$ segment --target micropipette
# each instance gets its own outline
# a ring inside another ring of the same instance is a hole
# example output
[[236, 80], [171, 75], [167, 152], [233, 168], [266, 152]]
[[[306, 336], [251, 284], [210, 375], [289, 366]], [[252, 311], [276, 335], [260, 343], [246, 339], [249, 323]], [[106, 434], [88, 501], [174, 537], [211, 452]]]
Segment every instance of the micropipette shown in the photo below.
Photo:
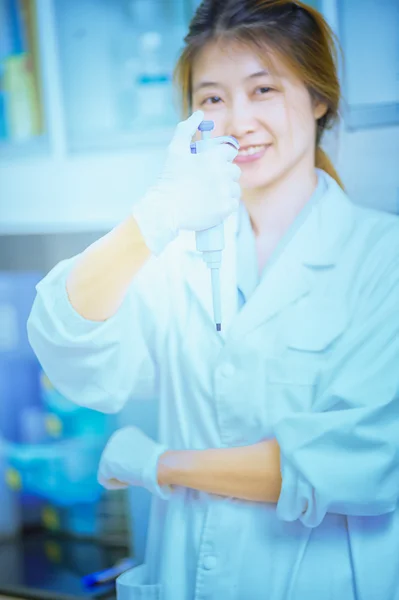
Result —
[[[222, 223], [206, 230], [196, 232], [196, 246], [198, 251], [202, 252], [203, 259], [211, 270], [211, 276], [214, 318], [217, 332], [221, 331], [222, 316], [221, 311], [220, 276], [220, 270], [222, 255], [222, 251], [224, 248], [224, 227]], [[228, 143], [238, 150], [240, 145], [237, 140], [231, 136], [222, 136], [214, 138], [211, 137], [211, 132], [214, 128], [214, 121], [202, 121], [198, 128], [201, 133], [202, 139], [191, 144], [191, 151], [193, 154], [205, 151], [216, 144]]]

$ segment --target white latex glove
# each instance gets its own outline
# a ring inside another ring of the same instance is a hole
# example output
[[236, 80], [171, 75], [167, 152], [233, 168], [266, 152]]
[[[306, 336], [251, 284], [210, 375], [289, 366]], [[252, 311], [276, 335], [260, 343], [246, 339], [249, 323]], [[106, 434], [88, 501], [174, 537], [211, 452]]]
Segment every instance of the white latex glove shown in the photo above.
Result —
[[118, 429], [110, 438], [102, 454], [98, 470], [98, 480], [101, 485], [110, 490], [122, 489], [131, 486], [140, 486], [167, 500], [172, 494], [172, 489], [167, 486], [159, 486], [157, 476], [157, 468], [159, 456], [165, 452], [167, 448], [151, 439], [135, 426]]
[[179, 230], [200, 231], [217, 225], [237, 209], [241, 193], [238, 181], [241, 174], [240, 168], [232, 162], [237, 155], [237, 150], [228, 144], [221, 144], [201, 153], [191, 155], [190, 144], [204, 115], [203, 111], [196, 111], [186, 120], [179, 123], [168, 149], [167, 158], [163, 171], [156, 184], [133, 207], [132, 212], [147, 245], [153, 253], [158, 254], [177, 236]]

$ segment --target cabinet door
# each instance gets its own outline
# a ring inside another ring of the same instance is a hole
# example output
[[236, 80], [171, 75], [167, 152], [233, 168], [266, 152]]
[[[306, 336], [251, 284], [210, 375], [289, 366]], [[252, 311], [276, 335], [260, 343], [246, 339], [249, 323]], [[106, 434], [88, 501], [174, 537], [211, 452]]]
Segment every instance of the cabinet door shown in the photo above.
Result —
[[7, 157], [18, 157], [46, 152], [48, 148], [48, 143], [43, 102], [42, 75], [40, 61], [36, 15], [36, 6], [34, 0], [0, 0], [0, 159]]
[[375, 126], [394, 125], [399, 123], [399, 0], [338, 0], [339, 34], [344, 53], [344, 81], [345, 121], [349, 128], [354, 129]]
[[[155, 180], [163, 164], [166, 145], [170, 140], [179, 111], [164, 99], [171, 96], [171, 73], [177, 55], [181, 47], [192, 10], [190, 0], [41, 0], [36, 2], [37, 39], [43, 83], [43, 102], [44, 120], [48, 134], [40, 156], [32, 144], [18, 144], [18, 150], [24, 148], [24, 160], [19, 160], [19, 153], [10, 152], [9, 143], [0, 144], [0, 234], [51, 233], [85, 231], [106, 231], [127, 215], [132, 205]], [[145, 57], [137, 63], [138, 39]], [[0, 7], [10, 0], [0, 0]]]
[[71, 151], [109, 149], [116, 149], [162, 143], [178, 119], [179, 109], [174, 96], [172, 82], [173, 69], [185, 35], [189, 13], [186, 0], [120, 0], [111, 2], [106, 0], [56, 0], [55, 5], [56, 26], [66, 130], [67, 146]]

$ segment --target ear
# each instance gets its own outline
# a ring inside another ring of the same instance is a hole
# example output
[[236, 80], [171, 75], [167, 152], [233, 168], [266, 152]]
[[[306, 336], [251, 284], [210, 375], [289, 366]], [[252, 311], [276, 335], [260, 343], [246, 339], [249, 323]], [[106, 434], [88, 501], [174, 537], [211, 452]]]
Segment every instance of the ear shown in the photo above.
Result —
[[317, 101], [318, 102], [314, 102], [313, 108], [313, 112], [315, 120], [318, 120], [325, 115], [328, 109], [328, 105], [323, 102]]

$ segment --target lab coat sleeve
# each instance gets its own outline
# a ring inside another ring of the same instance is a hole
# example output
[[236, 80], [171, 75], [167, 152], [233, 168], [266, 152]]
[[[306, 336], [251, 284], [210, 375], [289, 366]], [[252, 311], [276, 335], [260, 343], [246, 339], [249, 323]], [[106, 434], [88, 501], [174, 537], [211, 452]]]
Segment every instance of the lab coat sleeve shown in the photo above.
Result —
[[155, 367], [156, 337], [162, 335], [162, 328], [167, 319], [169, 302], [165, 282], [165, 272], [159, 265], [160, 259], [150, 260], [137, 275], [117, 313], [104, 322], [89, 321], [78, 314], [70, 303], [66, 289], [67, 277], [78, 256], [60, 263], [37, 285], [37, 293], [27, 324], [29, 341], [47, 376], [58, 391], [74, 403], [106, 413], [117, 413], [132, 395], [140, 399], [155, 396], [157, 371]]
[[399, 268], [392, 268], [382, 276], [378, 284], [370, 284], [371, 291], [359, 311], [358, 327], [350, 327], [344, 336], [341, 349], [335, 349], [329, 357], [323, 385], [312, 412], [288, 415], [276, 423], [275, 433], [281, 452], [282, 487], [277, 506], [277, 516], [286, 521], [301, 520], [304, 525], [314, 527], [320, 524], [327, 512], [349, 515], [372, 516], [394, 511], [399, 500]]

